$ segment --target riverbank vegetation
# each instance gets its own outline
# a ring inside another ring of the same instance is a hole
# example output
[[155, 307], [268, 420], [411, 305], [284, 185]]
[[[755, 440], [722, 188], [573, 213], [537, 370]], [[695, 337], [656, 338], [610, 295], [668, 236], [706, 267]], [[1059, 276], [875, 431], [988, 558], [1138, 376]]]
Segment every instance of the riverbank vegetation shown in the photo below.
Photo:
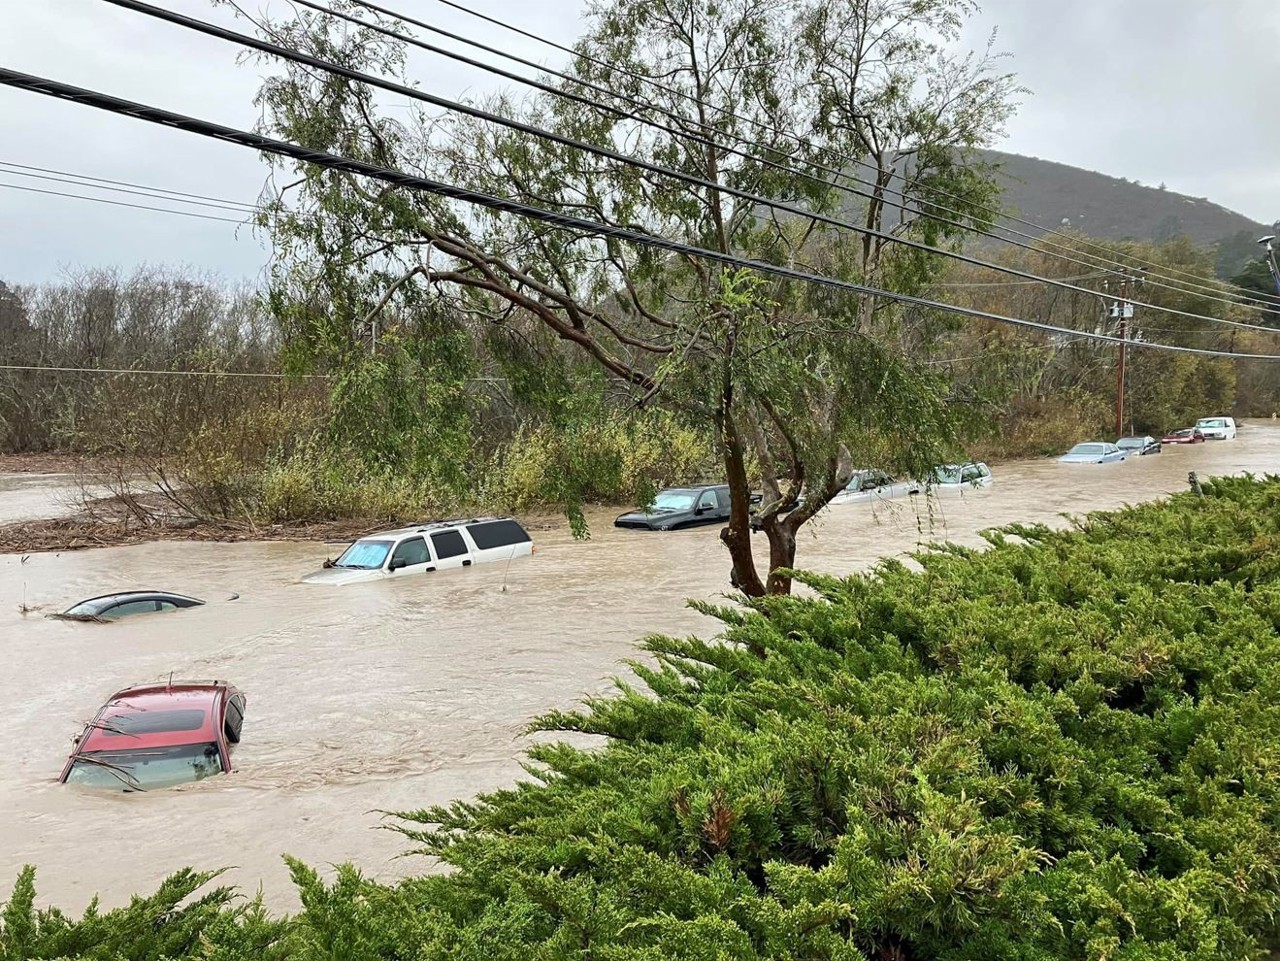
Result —
[[798, 574], [815, 596], [744, 599], [744, 606], [705, 609], [723, 625], [719, 639], [651, 637], [635, 682], [576, 711], [547, 714], [534, 729], [603, 735], [602, 749], [543, 744], [530, 751], [530, 778], [513, 789], [399, 817], [407, 848], [441, 859], [450, 871], [383, 886], [341, 867], [332, 883], [294, 863], [303, 909], [278, 920], [193, 872], [175, 876], [156, 894], [79, 920], [35, 908], [33, 877], [24, 873], [0, 919], [0, 958], [436, 959], [786, 959], [868, 961], [1109, 961], [1238, 961], [1280, 947], [1280, 781], [1280, 479], [1205, 482], [1202, 493], [1079, 520], [1069, 531], [1017, 527], [991, 533], [987, 551], [945, 547], [844, 580]]

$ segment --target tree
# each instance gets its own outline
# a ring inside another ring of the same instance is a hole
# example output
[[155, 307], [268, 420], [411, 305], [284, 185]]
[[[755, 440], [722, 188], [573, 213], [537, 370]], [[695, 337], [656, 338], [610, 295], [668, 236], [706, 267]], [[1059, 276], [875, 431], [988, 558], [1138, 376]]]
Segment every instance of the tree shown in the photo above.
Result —
[[[273, 135], [611, 225], [730, 255], [914, 292], [937, 270], [936, 259], [760, 204], [754, 196], [775, 197], [813, 211], [839, 212], [842, 197], [829, 181], [792, 172], [868, 156], [878, 172], [858, 221], [870, 230], [954, 243], [961, 232], [924, 217], [942, 196], [975, 212], [994, 196], [989, 172], [974, 164], [969, 149], [990, 141], [1009, 114], [1016, 89], [991, 56], [955, 56], [948, 48], [973, 6], [964, 0], [848, 0], [827, 6], [795, 0], [611, 0], [594, 5], [563, 91], [578, 98], [492, 96], [482, 106], [568, 138], [623, 152], [622, 159], [463, 116], [412, 110], [407, 120], [390, 120], [369, 88], [291, 64], [266, 82], [259, 96]], [[958, 417], [944, 382], [910, 363], [902, 351], [932, 318], [891, 304], [562, 228], [362, 181], [350, 175], [301, 167], [265, 219], [277, 241], [273, 302], [308, 355], [336, 365], [365, 364], [365, 352], [351, 350], [382, 312], [432, 309], [480, 342], [538, 343], [530, 360], [541, 365], [566, 362], [565, 346], [593, 363], [635, 408], [661, 404], [712, 430], [733, 505], [723, 538], [732, 559], [732, 582], [748, 595], [788, 591], [798, 531], [846, 485], [857, 458], [923, 475], [956, 437]], [[387, 21], [355, 28], [307, 13], [261, 26], [273, 39], [354, 68], [402, 73], [406, 49]], [[763, 531], [770, 545], [766, 577], [752, 553], [752, 529]], [[751, 515], [751, 486], [757, 474], [765, 492], [759, 511]], [[890, 190], [895, 181], [908, 198], [893, 217]]]

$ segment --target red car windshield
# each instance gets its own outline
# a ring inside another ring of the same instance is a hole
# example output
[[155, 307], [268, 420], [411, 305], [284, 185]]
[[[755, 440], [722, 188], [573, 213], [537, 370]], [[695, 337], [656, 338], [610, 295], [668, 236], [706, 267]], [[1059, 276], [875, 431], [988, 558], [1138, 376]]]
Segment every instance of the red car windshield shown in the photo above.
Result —
[[223, 771], [221, 756], [217, 744], [209, 742], [163, 747], [93, 751], [77, 754], [65, 781], [91, 787], [130, 791], [144, 791], [198, 781]]

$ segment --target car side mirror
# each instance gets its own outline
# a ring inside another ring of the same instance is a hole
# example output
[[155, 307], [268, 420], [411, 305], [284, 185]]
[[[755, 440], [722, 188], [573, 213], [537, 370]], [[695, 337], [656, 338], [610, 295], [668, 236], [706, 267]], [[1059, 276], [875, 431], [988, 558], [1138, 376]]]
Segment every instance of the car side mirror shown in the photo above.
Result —
[[388, 570], [393, 572], [408, 566], [406, 558], [393, 558], [389, 565]]
[[695, 508], [694, 515], [701, 515], [707, 512], [708, 508], [704, 506], [699, 506]]

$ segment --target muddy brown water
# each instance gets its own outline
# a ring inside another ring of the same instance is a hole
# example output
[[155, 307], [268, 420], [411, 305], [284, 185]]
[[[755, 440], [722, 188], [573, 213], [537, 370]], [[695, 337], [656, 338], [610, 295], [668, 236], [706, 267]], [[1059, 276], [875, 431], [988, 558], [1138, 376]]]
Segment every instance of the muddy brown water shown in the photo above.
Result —
[[74, 476], [69, 474], [0, 473], [0, 524], [65, 516], [78, 510], [84, 494]]
[[[413, 809], [506, 786], [521, 775], [522, 729], [532, 717], [552, 707], [573, 707], [586, 695], [604, 693], [641, 636], [652, 631], [713, 634], [715, 625], [686, 609], [685, 598], [717, 598], [727, 587], [728, 559], [713, 527], [661, 535], [613, 529], [610, 514], [595, 513], [589, 542], [574, 542], [566, 530], [540, 534], [534, 558], [409, 579], [329, 588], [299, 584], [297, 578], [338, 549], [315, 543], [161, 543], [67, 553], [0, 557], [0, 813], [0, 901], [23, 863], [36, 864], [40, 901], [79, 911], [98, 892], [106, 905], [118, 905], [180, 867], [230, 868], [226, 879], [283, 911], [297, 907], [281, 856], [288, 852], [320, 868], [350, 860], [367, 874], [385, 880], [432, 869], [423, 857], [400, 857], [408, 846], [378, 812]], [[929, 512], [914, 504], [855, 504], [831, 509], [801, 538], [799, 564], [811, 569], [844, 575], [933, 539], [979, 544], [978, 530], [1011, 522], [1062, 523], [1061, 514], [1113, 508], [1185, 489], [1187, 475], [1280, 471], [1280, 427], [1267, 423], [1249, 426], [1236, 440], [1184, 447], [1114, 465], [1087, 466], [1028, 461], [1000, 466], [992, 488], [936, 497]], [[168, 678], [227, 678], [247, 693], [249, 704], [233, 775], [148, 794], [99, 794], [55, 783], [72, 738], [108, 695], [126, 685]], [[210, 599], [205, 607], [105, 624], [65, 623], [40, 616], [86, 596], [147, 586]], [[0, 518], [60, 492], [0, 484]]]

